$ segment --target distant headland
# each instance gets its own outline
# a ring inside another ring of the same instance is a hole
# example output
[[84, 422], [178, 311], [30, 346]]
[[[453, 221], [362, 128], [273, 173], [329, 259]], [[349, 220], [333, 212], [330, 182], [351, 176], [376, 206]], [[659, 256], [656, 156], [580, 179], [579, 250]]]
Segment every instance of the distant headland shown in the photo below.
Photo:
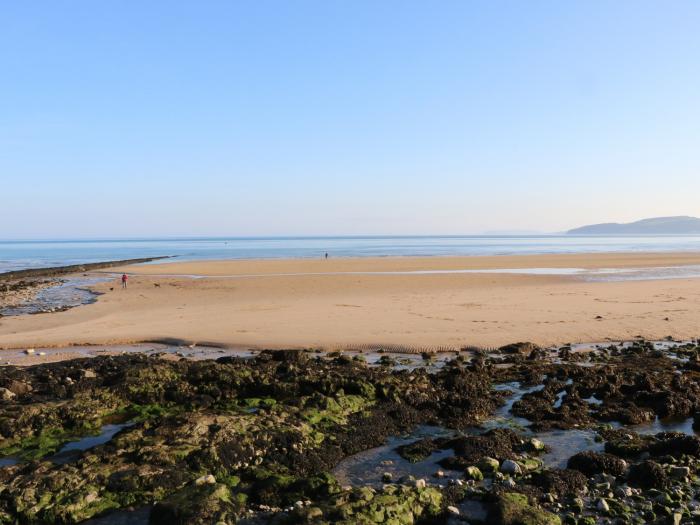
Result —
[[567, 231], [566, 233], [570, 235], [605, 234], [700, 234], [700, 218], [685, 216], [674, 216], [672, 217], [664, 217], [650, 218], [628, 223], [604, 223], [584, 226]]

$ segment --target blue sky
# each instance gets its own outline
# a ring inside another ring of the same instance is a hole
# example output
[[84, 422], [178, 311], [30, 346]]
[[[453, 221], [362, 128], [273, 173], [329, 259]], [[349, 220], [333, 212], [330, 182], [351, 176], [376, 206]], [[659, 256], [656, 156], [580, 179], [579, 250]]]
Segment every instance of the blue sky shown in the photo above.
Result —
[[0, 238], [183, 235], [383, 234], [473, 233], [498, 230], [557, 231], [589, 222], [623, 221], [658, 215], [700, 214], [700, 3], [693, 1], [532, 1], [230, 1], [114, 1], [5, 2], [0, 9], [0, 180], [3, 198], [0, 208]]

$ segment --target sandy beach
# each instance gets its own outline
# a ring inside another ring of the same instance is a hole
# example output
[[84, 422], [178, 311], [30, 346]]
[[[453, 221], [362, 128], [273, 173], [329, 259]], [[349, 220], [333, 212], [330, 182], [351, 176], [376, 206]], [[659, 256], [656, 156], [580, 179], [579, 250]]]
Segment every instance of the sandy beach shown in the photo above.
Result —
[[[694, 338], [700, 335], [700, 278], [611, 282], [589, 282], [576, 275], [536, 275], [505, 273], [448, 273], [452, 271], [548, 268], [651, 268], [700, 264], [700, 254], [686, 253], [538, 255], [534, 256], [352, 258], [321, 260], [241, 260], [186, 262], [129, 266], [102, 272], [115, 280], [95, 286], [102, 294], [96, 303], [57, 313], [0, 318], [0, 348], [124, 343], [172, 338], [188, 341], [256, 348], [309, 347], [335, 347], [392, 344], [421, 349], [470, 345], [491, 347], [525, 339], [543, 345], [642, 338]], [[125, 271], [130, 274], [129, 289], [121, 290], [116, 274]]]

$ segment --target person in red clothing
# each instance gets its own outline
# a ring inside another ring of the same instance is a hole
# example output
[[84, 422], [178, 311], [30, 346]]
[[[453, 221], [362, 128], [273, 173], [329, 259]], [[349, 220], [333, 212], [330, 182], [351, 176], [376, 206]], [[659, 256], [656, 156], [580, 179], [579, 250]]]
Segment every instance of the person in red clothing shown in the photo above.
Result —
[[128, 276], [124, 273], [121, 278], [122, 286], [123, 289], [126, 289], [127, 287]]

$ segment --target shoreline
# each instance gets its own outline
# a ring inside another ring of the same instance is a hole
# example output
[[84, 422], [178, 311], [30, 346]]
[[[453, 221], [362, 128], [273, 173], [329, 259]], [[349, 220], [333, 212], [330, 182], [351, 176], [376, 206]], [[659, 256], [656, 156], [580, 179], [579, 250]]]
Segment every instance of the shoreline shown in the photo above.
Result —
[[14, 270], [6, 272], [0, 272], [0, 281], [40, 278], [49, 278], [79, 273], [120, 266], [140, 264], [170, 258], [171, 256], [126, 259], [98, 262], [58, 266], [35, 268], [28, 268], [20, 270]]
[[[382, 272], [419, 272], [432, 269], [555, 268], [637, 268], [700, 265], [700, 254], [676, 253], [628, 253], [507, 256], [353, 258], [171, 262], [122, 267], [92, 272], [103, 276], [124, 271], [130, 274], [129, 289], [122, 292], [114, 280], [96, 285], [91, 289], [101, 294], [95, 303], [58, 313], [0, 319], [0, 348], [59, 347], [87, 344], [126, 344], [170, 338], [197, 342], [208, 341], [234, 347], [255, 348], [344, 348], [393, 345], [420, 350], [435, 348], [496, 347], [515, 341], [532, 341], [542, 346], [594, 341], [661, 340], [669, 336], [679, 339], [695, 339], [700, 333], [697, 313], [700, 309], [700, 278], [606, 282], [588, 282], [575, 276], [498, 273], [387, 274]], [[244, 279], [226, 279], [226, 275], [258, 274]], [[190, 279], [192, 274], [207, 275], [207, 279]], [[321, 269], [321, 276], [307, 273]], [[360, 270], [380, 273], [351, 273]], [[159, 275], [167, 268], [169, 276]]]
[[554, 358], [562, 352], [582, 356], [615, 348], [626, 348], [637, 345], [646, 345], [663, 352], [673, 348], [700, 345], [700, 340], [664, 340], [602, 341], [540, 347], [529, 342], [515, 342], [499, 347], [488, 348], [480, 347], [467, 347], [456, 349], [441, 348], [430, 351], [423, 349], [386, 345], [368, 347], [306, 348], [255, 348], [226, 346], [211, 342], [194, 343], [190, 341], [164, 339], [159, 341], [145, 341], [128, 343], [81, 345], [74, 344], [58, 347], [19, 348], [3, 348], [0, 354], [0, 366], [14, 366], [23, 367], [104, 356], [143, 355], [165, 359], [209, 360], [214, 361], [224, 358], [251, 358], [265, 352], [283, 352], [289, 350], [297, 351], [312, 357], [329, 358], [341, 356], [352, 359], [360, 358], [372, 363], [380, 361], [383, 357], [414, 362], [443, 362], [461, 355], [460, 359], [472, 359], [476, 356], [510, 355], [514, 353], [536, 351], [541, 358]]
[[[545, 264], [552, 268], [568, 268], [574, 266], [586, 269], [594, 269], [611, 267], [622, 268], [656, 267], [662, 264], [669, 266], [682, 266], [700, 264], [700, 251], [672, 251], [668, 252], [582, 252], [562, 254], [552, 253], [517, 255], [447, 255], [413, 256], [398, 255], [372, 256], [332, 257], [325, 259], [319, 257], [222, 259], [202, 259], [156, 263], [134, 267], [129, 265], [113, 267], [114, 272], [128, 271], [134, 275], [158, 275], [173, 276], [200, 275], [214, 277], [228, 275], [222, 272], [233, 272], [232, 275], [249, 274], [252, 267], [259, 272], [256, 276], [274, 272], [277, 268], [296, 268], [300, 266], [307, 268], [325, 268], [331, 267], [361, 271], [365, 269], [370, 272], [397, 267], [405, 271], [459, 269], [528, 268], [541, 267]], [[205, 270], [201, 275], [191, 269]], [[168, 268], [176, 271], [165, 272]]]
[[[36, 268], [31, 268], [0, 273], [0, 318], [13, 316], [17, 314], [6, 314], [8, 310], [27, 308], [31, 311], [35, 305], [38, 310], [30, 313], [41, 313], [46, 311], [39, 308], [39, 298], [42, 292], [49, 293], [69, 280], [78, 278], [79, 273], [86, 276], [86, 272], [93, 272], [97, 270], [125, 265], [138, 264], [165, 259], [170, 256], [116, 260], [92, 263]], [[61, 304], [59, 299], [55, 309], [47, 310], [53, 312], [72, 308], [81, 304]], [[99, 295], [96, 291], [95, 295]]]

